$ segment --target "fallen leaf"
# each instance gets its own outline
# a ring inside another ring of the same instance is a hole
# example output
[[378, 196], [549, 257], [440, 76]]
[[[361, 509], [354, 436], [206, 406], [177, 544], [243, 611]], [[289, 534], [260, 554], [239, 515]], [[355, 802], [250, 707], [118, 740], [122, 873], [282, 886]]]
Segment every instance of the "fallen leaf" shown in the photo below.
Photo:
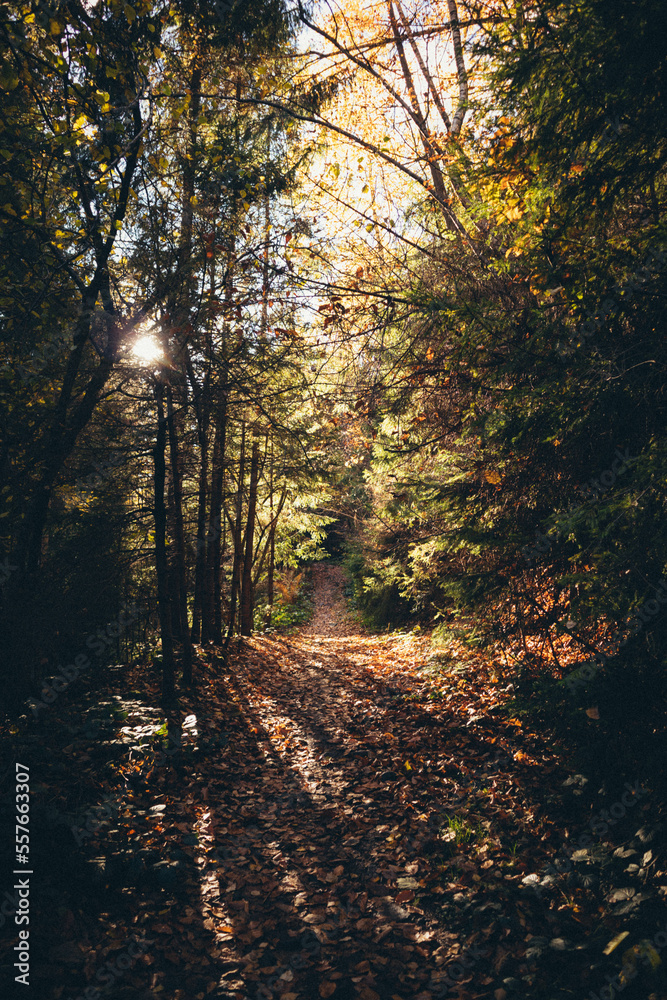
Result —
[[612, 953], [617, 946], [627, 937], [629, 936], [630, 931], [623, 931], [618, 934], [608, 942], [602, 953], [606, 956]]

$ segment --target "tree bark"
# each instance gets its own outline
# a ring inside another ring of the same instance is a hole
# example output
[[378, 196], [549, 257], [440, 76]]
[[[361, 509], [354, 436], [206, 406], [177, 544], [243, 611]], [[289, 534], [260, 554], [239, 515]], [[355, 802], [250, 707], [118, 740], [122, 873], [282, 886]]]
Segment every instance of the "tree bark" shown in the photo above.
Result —
[[245, 547], [241, 595], [241, 615], [240, 630], [242, 635], [247, 636], [251, 635], [253, 627], [254, 593], [252, 574], [252, 567], [254, 559], [254, 537], [260, 452], [259, 441], [255, 438], [252, 447], [248, 507], [246, 524]]
[[227, 648], [234, 630], [238, 595], [240, 586], [240, 579], [242, 544], [243, 537], [242, 526], [243, 493], [245, 469], [245, 419], [242, 424], [241, 447], [239, 461], [239, 472], [234, 525], [234, 554], [232, 574], [228, 629], [225, 641], [225, 648]]
[[215, 644], [220, 644], [222, 640], [221, 587], [221, 572], [223, 548], [222, 539], [222, 510], [226, 444], [227, 418], [227, 390], [225, 386], [222, 396], [222, 403], [216, 426], [216, 447], [214, 454], [211, 482], [211, 500], [209, 514], [209, 529], [210, 547], [207, 551], [207, 563], [206, 584], [209, 595], [210, 619], [209, 625], [211, 636]]
[[162, 697], [165, 704], [173, 703], [175, 692], [175, 679], [173, 645], [171, 626], [171, 600], [169, 591], [166, 540], [167, 509], [165, 502], [166, 463], [165, 458], [167, 433], [164, 406], [164, 386], [159, 376], [155, 386], [155, 393], [157, 412], [157, 429], [155, 445], [153, 449], [154, 467], [154, 512], [155, 534], [155, 560], [157, 581], [158, 605], [162, 650]]
[[271, 439], [270, 466], [270, 515], [271, 521], [269, 535], [269, 563], [267, 575], [267, 613], [265, 621], [266, 628], [271, 626], [272, 612], [274, 600], [274, 580], [275, 558], [275, 534], [276, 520], [273, 515], [274, 466], [274, 445]]
[[182, 652], [182, 679], [184, 685], [190, 687], [192, 683], [192, 650], [188, 618], [187, 599], [187, 583], [182, 491], [182, 471], [178, 437], [171, 386], [167, 385], [166, 392], [172, 484], [175, 543], [175, 575], [177, 586], [177, 617], [179, 624], [179, 636]]
[[198, 435], [200, 450], [200, 461], [198, 485], [198, 506], [195, 563], [195, 578], [191, 638], [192, 642], [198, 643], [201, 638], [201, 625], [206, 549], [205, 533], [206, 529], [206, 509], [208, 485], [208, 421], [204, 424], [200, 418], [198, 422]]
[[215, 621], [216, 589], [216, 569], [220, 564], [221, 536], [221, 516], [224, 457], [226, 442], [226, 394], [223, 394], [223, 404], [216, 420], [211, 476], [211, 489], [207, 538], [202, 609], [202, 641], [220, 641], [216, 637]]

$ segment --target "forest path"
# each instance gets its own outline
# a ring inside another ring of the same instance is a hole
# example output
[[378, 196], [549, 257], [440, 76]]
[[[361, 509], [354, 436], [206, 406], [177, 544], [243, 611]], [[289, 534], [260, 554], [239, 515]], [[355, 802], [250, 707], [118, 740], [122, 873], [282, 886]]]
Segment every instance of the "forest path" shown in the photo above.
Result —
[[[544, 880], [543, 891], [534, 892], [538, 872], [557, 860], [561, 840], [587, 830], [590, 811], [571, 796], [563, 809], [563, 780], [570, 774], [546, 739], [496, 708], [507, 696], [494, 658], [458, 641], [436, 650], [428, 637], [412, 633], [370, 634], [345, 607], [343, 570], [324, 564], [314, 568], [315, 608], [311, 622], [289, 635], [257, 634], [242, 642], [222, 672], [215, 650], [200, 648], [196, 663], [197, 689], [181, 692], [180, 705], [168, 720], [178, 740], [171, 745], [164, 733], [159, 672], [144, 665], [113, 667], [81, 701], [58, 700], [40, 722], [43, 734], [5, 732], [4, 745], [21, 760], [29, 758], [40, 781], [32, 813], [34, 870], [45, 873], [30, 920], [40, 999], [78, 997], [110, 967], [126, 992], [111, 993], [108, 1000], [316, 1000], [322, 996], [342, 1000], [513, 1000], [514, 995], [543, 1000], [572, 996], [571, 984], [604, 985], [598, 965], [590, 963], [619, 929], [616, 909], [646, 898], [645, 886], [628, 900], [627, 852], [605, 855], [599, 867]], [[647, 819], [640, 804], [613, 830], [617, 846]], [[10, 936], [0, 940], [0, 971], [14, 961]], [[646, 850], [641, 833], [630, 854]], [[137, 959], [130, 950], [137, 941], [144, 951]]]
[[[460, 996], [489, 997], [510, 954], [501, 944], [507, 932], [488, 903], [507, 905], [507, 890], [522, 889], [520, 906], [541, 905], [520, 883], [527, 867], [506, 855], [492, 862], [488, 853], [475, 858], [489, 827], [496, 789], [504, 788], [504, 807], [518, 810], [509, 822], [518, 836], [532, 821], [516, 778], [496, 770], [505, 748], [504, 766], [514, 757], [508, 732], [482, 732], [470, 716], [481, 718], [468, 690], [466, 715], [458, 708], [458, 680], [444, 700], [431, 701], [431, 681], [425, 673], [429, 641], [411, 634], [370, 635], [358, 626], [345, 608], [341, 568], [325, 565], [314, 567], [315, 609], [312, 621], [289, 637], [255, 636], [246, 643], [227, 679], [238, 713], [233, 739], [205, 790], [208, 805], [201, 819], [201, 834], [212, 846], [202, 865], [202, 901], [217, 930], [213, 957], [229, 963], [224, 996], [243, 998], [282, 996], [284, 1000], [316, 997], [437, 1000], [460, 987]], [[487, 785], [487, 799], [480, 809], [475, 796]], [[487, 884], [480, 893], [480, 864]], [[506, 858], [511, 867], [499, 873]]]

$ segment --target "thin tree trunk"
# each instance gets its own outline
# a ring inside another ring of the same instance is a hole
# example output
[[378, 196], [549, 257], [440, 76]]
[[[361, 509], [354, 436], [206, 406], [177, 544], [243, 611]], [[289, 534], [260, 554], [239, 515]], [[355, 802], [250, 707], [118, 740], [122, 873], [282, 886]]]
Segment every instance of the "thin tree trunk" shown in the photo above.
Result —
[[182, 678], [184, 685], [192, 686], [192, 650], [188, 620], [186, 560], [183, 518], [182, 483], [182, 471], [178, 437], [171, 388], [168, 384], [166, 390], [173, 498], [175, 541], [176, 548], [175, 557], [175, 574], [177, 583], [179, 632], [182, 651]]
[[226, 445], [227, 417], [227, 391], [225, 386], [216, 432], [218, 447], [217, 462], [215, 456], [212, 470], [211, 501], [209, 520], [209, 533], [211, 537], [211, 552], [206, 554], [208, 559], [207, 585], [210, 589], [211, 627], [213, 642], [219, 645], [222, 641], [221, 586], [221, 573], [223, 546], [222, 531], [222, 508]]
[[233, 633], [235, 624], [237, 600], [239, 591], [242, 547], [242, 522], [243, 492], [245, 469], [245, 419], [242, 424], [241, 448], [239, 462], [239, 471], [234, 528], [234, 552], [228, 628], [225, 644], [226, 649]]
[[158, 605], [162, 650], [162, 698], [166, 704], [173, 703], [175, 691], [175, 679], [173, 645], [171, 626], [171, 604], [168, 581], [168, 572], [166, 546], [166, 533], [167, 511], [165, 501], [165, 491], [166, 469], [165, 461], [166, 441], [166, 422], [164, 410], [164, 387], [159, 377], [155, 385], [155, 394], [158, 418], [156, 440], [153, 450], [154, 466], [154, 511], [155, 533], [155, 557], [158, 599]]
[[[227, 548], [227, 523], [226, 516], [221, 513], [222, 538], [221, 545], [219, 552], [219, 561], [215, 567], [214, 617], [215, 631], [215, 636], [214, 640], [218, 645], [222, 645], [222, 625], [223, 585], [223, 563]], [[225, 469], [223, 464], [223, 504], [224, 502], [224, 477]]]
[[265, 623], [266, 627], [270, 627], [274, 600], [274, 581], [275, 559], [275, 535], [276, 521], [273, 515], [273, 501], [274, 479], [275, 464], [274, 459], [274, 445], [273, 437], [271, 441], [270, 464], [270, 515], [271, 521], [269, 539], [269, 563], [267, 577], [267, 602], [268, 608]]
[[248, 636], [252, 634], [253, 624], [254, 592], [252, 574], [252, 568], [254, 556], [254, 537], [260, 452], [259, 441], [255, 439], [252, 446], [248, 507], [246, 525], [245, 550], [241, 594], [241, 635]]
[[[199, 642], [201, 638], [201, 625], [206, 557], [206, 516], [208, 492], [210, 405], [211, 396], [210, 385], [211, 366], [213, 354], [213, 343], [210, 325], [206, 335], [206, 346], [208, 361], [206, 372], [201, 390], [197, 387], [195, 373], [190, 359], [186, 356], [186, 364], [192, 388], [197, 417], [197, 430], [200, 453], [200, 462], [198, 492], [197, 536], [195, 558], [195, 579], [193, 609], [192, 642]], [[216, 228], [214, 224], [210, 239], [210, 301], [214, 302], [216, 291], [216, 269], [215, 252]], [[215, 209], [217, 214], [218, 202], [216, 198]]]
[[459, 90], [459, 103], [452, 120], [452, 134], [459, 135], [468, 107], [468, 79], [465, 65], [457, 6], [455, 0], [448, 0], [448, 9], [452, 26], [452, 37]]
[[[176, 556], [176, 548], [171, 544], [167, 544], [167, 553], [168, 586], [171, 597], [171, 624], [172, 638], [174, 645], [175, 657], [181, 641], [181, 627], [178, 570]], [[167, 471], [167, 499], [166, 503], [167, 509], [167, 537], [170, 542], [175, 538], [175, 521], [173, 487], [168, 468]]]
[[[412, 111], [412, 117], [419, 130], [432, 180], [434, 194], [440, 205], [448, 229], [460, 235], [467, 235], [464, 228], [450, 207], [440, 162], [442, 152], [434, 141], [419, 101], [412, 73], [406, 56], [405, 49], [393, 6], [393, 0], [388, 0], [387, 7], [394, 40]], [[457, 119], [459, 130], [463, 121]], [[458, 37], [460, 48], [460, 31]], [[456, 114], [460, 116], [460, 108]]]
[[[260, 323], [260, 336], [262, 340], [266, 339], [268, 324], [268, 307], [269, 287], [270, 231], [270, 201], [268, 189], [264, 193], [263, 199], [264, 219], [264, 239], [262, 269], [262, 305]], [[267, 126], [267, 144], [265, 172], [268, 179], [269, 172], [271, 141], [271, 127], [269, 122]]]
[[211, 493], [207, 536], [206, 559], [202, 608], [202, 641], [216, 640], [215, 631], [215, 571], [220, 562], [222, 488], [226, 434], [226, 395], [223, 395], [223, 405], [216, 421], [211, 478]]
[[204, 579], [206, 551], [205, 531], [206, 527], [206, 509], [208, 478], [208, 436], [205, 430], [200, 427], [199, 432], [200, 454], [200, 463], [198, 487], [198, 508], [195, 565], [195, 579], [191, 638], [192, 642], [198, 643], [201, 638], [201, 621]]

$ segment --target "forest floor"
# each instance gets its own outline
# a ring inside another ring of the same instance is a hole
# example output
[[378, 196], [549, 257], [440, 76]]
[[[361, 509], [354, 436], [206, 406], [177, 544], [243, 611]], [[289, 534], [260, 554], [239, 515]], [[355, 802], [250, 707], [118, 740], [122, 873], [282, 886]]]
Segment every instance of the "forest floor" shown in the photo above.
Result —
[[[439, 1000], [444, 997], [555, 1000], [596, 994], [617, 976], [628, 997], [665, 998], [665, 842], [653, 789], [622, 776], [602, 792], [574, 771], [548, 734], [531, 732], [501, 709], [508, 696], [493, 666], [473, 652], [443, 664], [427, 636], [412, 633], [368, 634], [345, 607], [343, 570], [322, 564], [314, 568], [315, 610], [311, 622], [289, 635], [259, 634], [240, 644], [224, 668], [216, 656], [200, 651], [197, 693], [184, 693], [167, 726], [159, 702], [158, 675], [145, 666], [109, 668], [85, 693], [72, 690], [33, 720], [0, 731], [1, 758], [12, 763], [2, 782], [4, 820], [13, 809], [13, 761], [29, 763], [31, 780], [31, 989], [20, 994], [46, 1000], [152, 996], [173, 1000], [335, 997], [339, 1000]], [[0, 932], [0, 962], [11, 976], [16, 930], [10, 917]], [[613, 822], [588, 825], [606, 809]]]

